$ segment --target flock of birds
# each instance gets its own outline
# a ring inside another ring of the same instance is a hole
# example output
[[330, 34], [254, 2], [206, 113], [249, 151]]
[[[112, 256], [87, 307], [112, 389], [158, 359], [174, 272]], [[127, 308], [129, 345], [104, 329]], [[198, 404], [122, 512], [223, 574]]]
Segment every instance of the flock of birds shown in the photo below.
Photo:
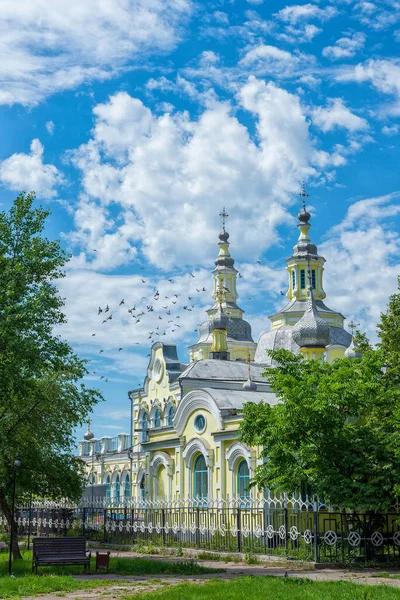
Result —
[[[144, 322], [149, 321], [153, 312], [158, 313], [158, 326], [152, 326], [147, 333], [147, 339], [150, 345], [164, 337], [169, 333], [174, 333], [182, 327], [185, 313], [189, 313], [196, 309], [196, 300], [208, 290], [205, 286], [196, 287], [183, 301], [180, 294], [175, 293], [166, 295], [157, 290], [150, 295], [141, 297], [140, 301], [128, 308], [126, 314], [130, 315], [134, 325]], [[112, 321], [115, 316], [115, 310], [106, 303], [106, 306], [98, 306], [97, 314], [101, 319], [101, 324], [103, 326]], [[117, 308], [130, 306], [123, 297], [118, 304]], [[98, 378], [106, 383], [109, 383], [109, 377], [102, 374]], [[141, 277], [141, 284], [147, 284], [148, 282], [145, 278]], [[172, 286], [175, 281], [171, 278], [167, 280]], [[140, 342], [132, 342], [129, 344], [141, 346]], [[117, 351], [122, 352], [125, 347], [118, 347]], [[195, 279], [196, 275], [191, 272], [190, 277]], [[93, 370], [91, 374], [98, 375], [97, 370]], [[99, 355], [104, 354], [104, 349], [100, 349]], [[199, 323], [194, 331], [198, 332]], [[239, 272], [238, 277], [243, 278], [242, 274]], [[251, 301], [252, 297], [247, 297], [246, 300]], [[91, 333], [92, 337], [96, 337], [96, 333]], [[256, 261], [257, 264], [261, 265], [261, 261]], [[229, 292], [226, 287], [222, 289]], [[150, 320], [154, 323], [154, 317]], [[150, 353], [146, 355], [150, 357]]]

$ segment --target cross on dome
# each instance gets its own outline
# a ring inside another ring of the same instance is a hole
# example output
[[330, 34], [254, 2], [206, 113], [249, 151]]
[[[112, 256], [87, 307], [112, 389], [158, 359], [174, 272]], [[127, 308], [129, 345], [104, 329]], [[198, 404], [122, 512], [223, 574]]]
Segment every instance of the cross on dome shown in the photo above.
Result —
[[309, 195], [306, 190], [305, 183], [303, 180], [301, 190], [299, 194], [300, 198], [302, 198], [302, 203], [304, 212], [306, 209], [306, 198], [310, 196]]
[[225, 230], [225, 228], [226, 220], [229, 216], [227, 212], [226, 211], [225, 206], [219, 214], [222, 220], [222, 226], [224, 232]]

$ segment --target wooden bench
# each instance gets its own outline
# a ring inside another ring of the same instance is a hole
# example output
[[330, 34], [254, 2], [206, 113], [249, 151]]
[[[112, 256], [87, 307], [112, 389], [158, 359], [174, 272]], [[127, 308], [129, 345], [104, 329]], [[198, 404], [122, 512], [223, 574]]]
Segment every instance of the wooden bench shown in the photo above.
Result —
[[86, 541], [84, 537], [45, 538], [41, 537], [33, 539], [33, 552], [32, 573], [35, 569], [37, 575], [38, 566], [78, 565], [82, 564], [86, 574], [88, 567], [90, 572], [90, 564], [91, 552], [86, 550]]

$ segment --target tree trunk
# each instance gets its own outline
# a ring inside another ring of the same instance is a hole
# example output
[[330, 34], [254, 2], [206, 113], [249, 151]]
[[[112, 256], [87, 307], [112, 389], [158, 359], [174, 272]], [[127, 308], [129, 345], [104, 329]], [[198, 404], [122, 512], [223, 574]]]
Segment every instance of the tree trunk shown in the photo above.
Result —
[[4, 494], [1, 490], [0, 493], [0, 507], [4, 515], [7, 520], [9, 526], [9, 530], [11, 533], [11, 527], [13, 527], [13, 544], [12, 549], [13, 559], [21, 559], [22, 557], [19, 548], [18, 544], [17, 529], [16, 523], [12, 520], [11, 511], [10, 507]]

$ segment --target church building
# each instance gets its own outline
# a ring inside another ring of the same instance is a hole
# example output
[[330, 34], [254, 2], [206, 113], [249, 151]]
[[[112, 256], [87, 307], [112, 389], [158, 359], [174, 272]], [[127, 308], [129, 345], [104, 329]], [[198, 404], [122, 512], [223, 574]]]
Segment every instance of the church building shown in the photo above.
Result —
[[127, 433], [95, 439], [89, 427], [84, 439], [80, 444], [80, 456], [87, 464], [88, 486], [96, 496], [105, 495], [109, 502], [125, 504], [129, 499], [146, 500], [196, 498], [207, 500], [231, 497], [246, 499], [257, 496], [258, 490], [247, 488], [257, 466], [262, 463], [259, 448], [248, 447], [239, 440], [240, 411], [246, 402], [267, 402], [271, 405], [278, 403], [263, 372], [274, 366], [266, 351], [285, 347], [295, 353], [302, 352], [307, 359], [322, 359], [330, 362], [344, 356], [355, 357], [357, 353], [351, 334], [344, 329], [344, 316], [326, 305], [323, 278], [325, 260], [310, 239], [310, 215], [304, 205], [298, 216], [299, 237], [290, 257], [286, 259], [288, 275], [288, 304], [270, 318], [270, 327], [255, 344], [252, 335], [251, 326], [243, 317], [244, 312], [238, 304], [238, 274], [230, 252], [229, 235], [225, 228], [225, 209], [223, 213], [223, 227], [219, 237], [219, 251], [213, 272], [213, 304], [207, 311], [206, 319], [199, 329], [199, 339], [190, 348], [190, 364], [180, 362], [175, 344], [153, 343], [143, 387], [128, 392], [131, 408], [131, 418]]

